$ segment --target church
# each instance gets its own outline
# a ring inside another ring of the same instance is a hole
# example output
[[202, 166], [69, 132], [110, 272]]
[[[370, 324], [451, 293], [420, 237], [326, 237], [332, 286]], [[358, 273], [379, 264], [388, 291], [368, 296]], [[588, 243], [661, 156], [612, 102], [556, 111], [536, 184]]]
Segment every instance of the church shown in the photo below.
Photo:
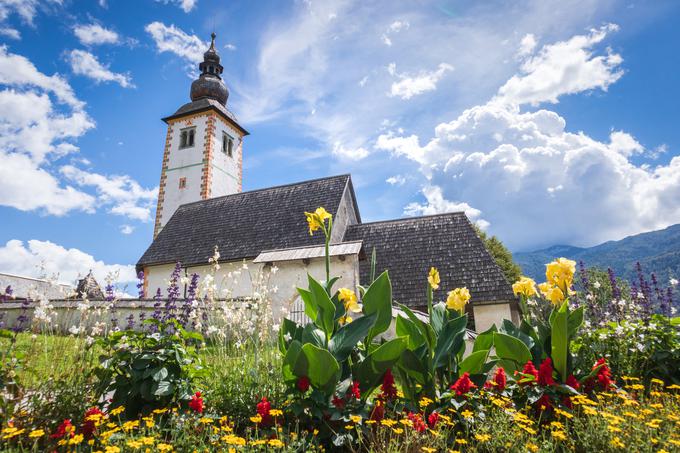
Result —
[[211, 44], [199, 66], [200, 76], [191, 84], [190, 101], [162, 121], [167, 123], [153, 241], [137, 263], [137, 270], [144, 273], [144, 293], [149, 298], [160, 288], [164, 292], [170, 275], [179, 261], [186, 276], [197, 273], [203, 277], [212, 271], [210, 259], [218, 247], [220, 268], [215, 278], [217, 289], [234, 298], [250, 296], [260, 275], [266, 275], [275, 317], [283, 306], [300, 311], [301, 302], [297, 296], [296, 286], [306, 286], [307, 272], [319, 280], [325, 277], [323, 234], [310, 235], [304, 213], [323, 207], [334, 216], [330, 250], [332, 274], [341, 277], [338, 286], [352, 288], [369, 283], [372, 253], [376, 256], [376, 275], [388, 269], [393, 288], [393, 301], [421, 311], [426, 307], [427, 274], [431, 266], [439, 268], [441, 285], [434, 295], [434, 301], [445, 300], [447, 291], [457, 287], [467, 287], [472, 295], [468, 309], [473, 329], [481, 332], [505, 319], [518, 320], [517, 305], [510, 285], [463, 212], [371, 222], [362, 222], [350, 174], [341, 175], [242, 192], [244, 140], [249, 133], [227, 107], [229, 92], [221, 76], [223, 72], [213, 33]]

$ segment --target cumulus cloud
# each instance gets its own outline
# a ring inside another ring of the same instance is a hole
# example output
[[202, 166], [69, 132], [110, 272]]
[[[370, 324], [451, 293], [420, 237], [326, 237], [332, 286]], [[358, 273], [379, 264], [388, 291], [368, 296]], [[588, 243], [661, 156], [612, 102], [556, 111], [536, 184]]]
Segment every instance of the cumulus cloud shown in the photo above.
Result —
[[413, 202], [404, 207], [404, 214], [408, 216], [431, 215], [454, 212], [464, 212], [470, 220], [476, 223], [480, 228], [484, 229], [488, 227], [489, 223], [480, 217], [482, 213], [477, 209], [464, 202], [452, 202], [444, 198], [441, 187], [427, 185], [422, 189], [422, 193], [426, 199], [426, 203], [421, 203]]
[[203, 54], [207, 48], [207, 44], [195, 35], [189, 34], [172, 24], [168, 26], [161, 22], [156, 21], [149, 24], [145, 27], [146, 32], [151, 36], [156, 45], [158, 52], [170, 52], [192, 63], [200, 63], [203, 59]]
[[423, 93], [436, 90], [437, 84], [443, 77], [447, 71], [453, 71], [453, 66], [442, 62], [435, 71], [422, 71], [415, 75], [410, 76], [406, 74], [400, 74], [396, 72], [396, 68], [393, 64], [388, 67], [388, 71], [401, 80], [392, 83], [389, 96], [394, 97], [399, 97], [406, 100]]
[[0, 27], [0, 36], [4, 36], [13, 39], [18, 40], [22, 37], [21, 36], [19, 31], [11, 27], [6, 26]]
[[107, 65], [100, 63], [96, 57], [91, 53], [83, 50], [75, 49], [67, 53], [67, 59], [74, 74], [81, 75], [89, 78], [98, 83], [105, 82], [114, 82], [125, 88], [134, 88], [134, 85], [129, 74], [116, 73], [111, 71]]
[[[593, 55], [593, 47], [603, 41], [608, 34], [619, 29], [617, 25], [609, 24], [596, 29], [592, 29], [589, 34], [575, 36], [568, 40], [544, 46], [538, 53], [530, 57], [522, 64], [521, 73], [513, 76], [498, 90], [497, 101], [515, 104], [528, 104], [537, 105], [543, 102], [557, 103], [558, 96], [597, 89], [606, 91], [609, 85], [615, 82], [624, 74], [619, 67], [623, 60], [621, 56], [607, 49], [605, 55]], [[525, 43], [523, 39], [523, 44], [527, 44], [526, 51], [531, 46], [531, 42]]]
[[112, 274], [118, 275], [117, 282], [131, 282], [137, 279], [133, 265], [108, 264], [96, 259], [91, 255], [75, 248], [67, 248], [49, 241], [30, 240], [25, 243], [20, 240], [12, 239], [0, 247], [0, 271], [25, 276], [37, 277], [56, 276], [58, 281], [66, 283], [74, 284], [91, 270], [100, 285], [104, 285], [107, 275]]
[[388, 46], [392, 46], [392, 41], [390, 36], [410, 27], [409, 21], [395, 20], [390, 25], [385, 32], [381, 35], [381, 39], [384, 44]]
[[126, 224], [124, 224], [120, 226], [120, 230], [122, 234], [127, 235], [131, 234], [134, 232], [135, 228], [134, 226]]
[[190, 12], [194, 8], [198, 2], [198, 0], [156, 0], [157, 2], [167, 4], [174, 4], [178, 6], [186, 13]]
[[[532, 103], [540, 99], [556, 102], [558, 96], [599, 87], [603, 88], [620, 76], [615, 68], [608, 68], [608, 77], [602, 72], [606, 61], [583, 50], [615, 27], [610, 26], [598, 31], [544, 47], [532, 64], [532, 74], [544, 74], [565, 71], [580, 80], [597, 81], [592, 83], [575, 83], [572, 77], [557, 77], [549, 89], [517, 90], [512, 102], [499, 102], [498, 98], [509, 95], [508, 84], [503, 85], [497, 97], [485, 104], [468, 108], [453, 120], [435, 126], [434, 137], [422, 143], [417, 135], [404, 136], [386, 131], [376, 142], [376, 147], [417, 162], [430, 183], [422, 190], [426, 202], [407, 204], [405, 211], [410, 214], [434, 213], [456, 209], [473, 210], [467, 215], [490, 222], [490, 228], [514, 249], [525, 249], [561, 243], [588, 245], [666, 226], [680, 221], [680, 157], [675, 157], [665, 166], [636, 165], [630, 158], [645, 153], [645, 148], [629, 132], [613, 131], [607, 141], [596, 140], [582, 132], [569, 132], [565, 118], [551, 110], [522, 111], [517, 103]], [[558, 63], [554, 49], [570, 48], [573, 55], [559, 51], [563, 61], [580, 61], [580, 70], [573, 65]], [[509, 80], [522, 80], [521, 76]]]
[[145, 189], [129, 176], [125, 175], [117, 175], [109, 176], [88, 172], [71, 165], [61, 166], [60, 172], [69, 180], [82, 187], [92, 187], [96, 190], [98, 203], [109, 207], [110, 213], [127, 217], [131, 219], [147, 222], [151, 220], [151, 211], [159, 188]]
[[517, 53], [518, 57], [524, 57], [532, 53], [535, 48], [537, 44], [536, 38], [533, 34], [529, 33], [522, 38], [520, 45]]
[[386, 179], [386, 182], [391, 185], [396, 186], [401, 186], [401, 185], [405, 184], [406, 180], [405, 176], [399, 175], [394, 175]]
[[106, 28], [98, 24], [95, 23], [91, 24], [84, 24], [76, 25], [73, 29], [74, 34], [83, 45], [115, 44], [120, 42], [120, 36], [114, 31]]
[[359, 146], [355, 147], [347, 147], [339, 142], [335, 142], [333, 149], [333, 154], [341, 158], [352, 160], [360, 160], [368, 156], [369, 151], [363, 147]]

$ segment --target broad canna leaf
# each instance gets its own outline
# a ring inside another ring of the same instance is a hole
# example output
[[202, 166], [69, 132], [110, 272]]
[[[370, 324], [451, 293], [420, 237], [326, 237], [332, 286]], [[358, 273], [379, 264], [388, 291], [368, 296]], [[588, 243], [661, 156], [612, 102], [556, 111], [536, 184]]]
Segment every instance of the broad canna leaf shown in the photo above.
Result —
[[389, 327], [392, 321], [392, 289], [390, 279], [387, 271], [384, 271], [368, 288], [362, 298], [363, 306], [363, 313], [366, 315], [377, 314], [377, 318], [374, 325], [369, 333], [369, 340], [386, 331]]
[[430, 322], [431, 325], [436, 334], [439, 335], [446, 324], [448, 320], [448, 312], [447, 308], [445, 304], [441, 302], [433, 306]]
[[324, 287], [315, 279], [310, 275], [308, 274], [309, 289], [311, 294], [311, 299], [317, 310], [316, 320], [314, 319], [315, 324], [322, 330], [325, 332], [327, 338], [329, 338], [333, 331], [335, 324], [334, 319], [335, 311], [335, 307]]
[[568, 320], [568, 337], [573, 338], [582, 324], [584, 317], [584, 307], [582, 306], [569, 313]]
[[324, 331], [318, 328], [317, 328], [315, 324], [309, 323], [304, 328], [302, 332], [301, 339], [302, 345], [309, 343], [321, 348], [326, 348], [326, 337]]
[[426, 381], [427, 367], [415, 353], [411, 349], [406, 349], [402, 354], [398, 362], [398, 367], [405, 373], [419, 384], [424, 385]]
[[381, 345], [374, 350], [361, 362], [354, 367], [353, 374], [359, 381], [362, 395], [368, 397], [388, 369], [392, 368], [406, 349], [408, 343], [407, 339], [399, 337], [389, 341]]
[[318, 308], [314, 301], [313, 302], [312, 296], [310, 291], [306, 289], [297, 287], [297, 290], [300, 296], [304, 303], [305, 307], [305, 315], [309, 317], [314, 323], [318, 312]]
[[447, 322], [438, 336], [434, 352], [434, 359], [433, 364], [435, 369], [443, 365], [448, 361], [450, 356], [454, 356], [458, 354], [460, 350], [460, 346], [464, 344], [463, 339], [467, 324], [467, 316], [466, 314]]
[[493, 333], [498, 331], [495, 325], [492, 325], [489, 329], [477, 335], [474, 344], [473, 348], [473, 352], [484, 350], [490, 350], [493, 345]]
[[568, 338], [569, 321], [568, 302], [564, 302], [558, 309], [554, 310], [554, 314], [551, 318], [551, 356], [555, 369], [560, 376], [564, 383], [567, 377], [567, 368], [569, 337]]
[[436, 335], [433, 329], [429, 324], [422, 321], [405, 305], [400, 305], [400, 308], [416, 326], [421, 333], [427, 344], [430, 351], [433, 351], [436, 344]]
[[338, 362], [342, 362], [346, 360], [359, 341], [363, 340], [375, 323], [378, 314], [374, 314], [369, 315], [365, 315], [342, 327], [334, 334], [330, 341], [328, 346], [330, 351], [334, 356]]
[[523, 365], [532, 358], [531, 353], [529, 349], [524, 342], [516, 338], [506, 334], [496, 332], [493, 334], [494, 338], [494, 344], [497, 356], [502, 359], [514, 361], [517, 364]]
[[397, 315], [396, 322], [396, 334], [400, 337], [408, 337], [408, 349], [413, 351], [426, 342], [420, 330], [412, 320]]
[[336, 385], [337, 376], [339, 369], [339, 364], [329, 351], [318, 347], [308, 343], [302, 346], [302, 352], [296, 361], [300, 362], [302, 357], [305, 358], [307, 373], [306, 375], [314, 387], [323, 391], [332, 391]]
[[489, 354], [489, 350], [480, 350], [472, 353], [460, 362], [459, 367], [459, 374], [467, 372], [471, 375], [479, 374], [483, 373], [484, 368], [487, 358]]

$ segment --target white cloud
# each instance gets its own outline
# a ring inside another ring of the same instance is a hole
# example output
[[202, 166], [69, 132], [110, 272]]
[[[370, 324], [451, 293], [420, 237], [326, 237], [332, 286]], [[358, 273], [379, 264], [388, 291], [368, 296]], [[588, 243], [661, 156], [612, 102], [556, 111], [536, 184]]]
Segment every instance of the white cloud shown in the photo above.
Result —
[[228, 43], [223, 46], [226, 50], [233, 51], [237, 50], [237, 46], [236, 45], [231, 43]]
[[500, 88], [496, 99], [501, 102], [516, 104], [528, 104], [537, 105], [543, 102], [557, 103], [558, 97], [565, 94], [572, 94], [595, 89], [607, 90], [608, 86], [617, 81], [624, 73], [619, 67], [623, 60], [621, 56], [608, 49], [606, 55], [593, 55], [593, 47], [603, 41], [609, 33], [618, 30], [618, 26], [609, 24], [596, 29], [592, 29], [588, 35], [577, 35], [568, 40], [544, 46], [537, 54], [530, 57], [522, 64], [521, 73], [512, 77]]
[[333, 154], [341, 158], [352, 160], [359, 160], [363, 159], [369, 155], [369, 151], [363, 147], [359, 146], [355, 147], [345, 147], [342, 143], [336, 142], [333, 148]]
[[24, 211], [38, 210], [51, 215], [63, 215], [73, 210], [78, 210], [88, 212], [94, 212], [95, 198], [70, 186], [62, 187], [57, 179], [46, 170], [38, 167], [28, 156], [17, 153], [6, 153], [0, 150], [0, 205], [8, 206]]
[[198, 0], [155, 0], [158, 2], [166, 4], [175, 4], [178, 6], [186, 13], [190, 12], [194, 8], [198, 2]]
[[99, 83], [104, 82], [114, 82], [125, 88], [134, 88], [130, 74], [115, 73], [110, 70], [107, 65], [101, 64], [92, 53], [82, 50], [76, 49], [67, 53], [67, 59], [70, 64], [74, 74], [85, 76]]
[[443, 77], [447, 71], [452, 71], [454, 67], [445, 63], [441, 63], [436, 70], [430, 72], [422, 71], [414, 76], [409, 76], [405, 74], [397, 74], [395, 66], [390, 66], [389, 71], [400, 79], [398, 82], [392, 83], [389, 95], [392, 97], [399, 97], [405, 100], [417, 95], [430, 91], [436, 90], [437, 84]]
[[147, 222], [151, 220], [151, 211], [157, 196], [158, 188], [144, 189], [130, 177], [126, 175], [105, 176], [100, 174], [87, 172], [71, 165], [64, 165], [60, 170], [62, 175], [82, 187], [94, 187], [97, 194], [98, 202], [109, 207], [110, 213], [127, 217], [131, 219]]
[[29, 240], [26, 244], [22, 241], [14, 239], [0, 247], [0, 271], [25, 276], [40, 277], [57, 275], [60, 282], [74, 284], [91, 270], [103, 290], [107, 275], [118, 274], [118, 282], [131, 282], [136, 280], [135, 268], [131, 265], [107, 264], [100, 260], [96, 260], [93, 256], [75, 248], [69, 249], [49, 241]]
[[83, 45], [114, 44], [120, 42], [120, 36], [114, 31], [106, 28], [98, 24], [95, 23], [91, 24], [84, 24], [76, 25], [73, 29], [75, 35]]
[[388, 46], [392, 46], [392, 41], [389, 35], [395, 34], [410, 27], [409, 21], [396, 20], [392, 22], [385, 32], [381, 36], [381, 40], [384, 44]]
[[476, 223], [480, 228], [485, 229], [490, 225], [486, 220], [480, 218], [481, 211], [472, 207], [468, 204], [464, 202], [452, 202], [444, 198], [441, 188], [436, 186], [426, 186], [421, 190], [426, 199], [426, 203], [422, 204], [415, 202], [409, 203], [404, 209], [404, 214], [409, 216], [428, 215], [456, 212], [464, 212], [470, 220]]
[[401, 185], [405, 184], [406, 180], [405, 176], [399, 175], [395, 175], [386, 179], [386, 182], [391, 185], [401, 186]]
[[168, 26], [160, 22], [156, 21], [149, 24], [145, 27], [146, 32], [150, 34], [156, 45], [159, 52], [171, 52], [193, 63], [200, 63], [203, 59], [203, 54], [208, 46], [197, 36], [188, 34], [179, 28], [172, 24]]
[[19, 31], [11, 27], [10, 27], [2, 26], [4, 27], [0, 27], [0, 36], [4, 36], [12, 39], [19, 40], [21, 37]]
[[535, 48], [537, 44], [536, 38], [533, 34], [529, 33], [524, 36], [520, 42], [520, 46], [517, 53], [518, 57], [524, 57], [532, 53]]
[[134, 226], [126, 224], [120, 226], [120, 230], [122, 234], [127, 235], [128, 235], [134, 232], [135, 228]]

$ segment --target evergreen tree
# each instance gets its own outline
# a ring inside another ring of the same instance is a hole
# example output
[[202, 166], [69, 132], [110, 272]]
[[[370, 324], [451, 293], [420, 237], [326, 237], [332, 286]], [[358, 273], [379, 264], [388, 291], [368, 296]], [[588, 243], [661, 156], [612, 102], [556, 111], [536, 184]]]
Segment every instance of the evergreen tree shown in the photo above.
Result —
[[476, 230], [478, 235], [485, 245], [485, 246], [503, 272], [509, 284], [511, 284], [517, 281], [521, 275], [521, 267], [513, 261], [512, 254], [496, 236], [489, 236], [475, 225]]

